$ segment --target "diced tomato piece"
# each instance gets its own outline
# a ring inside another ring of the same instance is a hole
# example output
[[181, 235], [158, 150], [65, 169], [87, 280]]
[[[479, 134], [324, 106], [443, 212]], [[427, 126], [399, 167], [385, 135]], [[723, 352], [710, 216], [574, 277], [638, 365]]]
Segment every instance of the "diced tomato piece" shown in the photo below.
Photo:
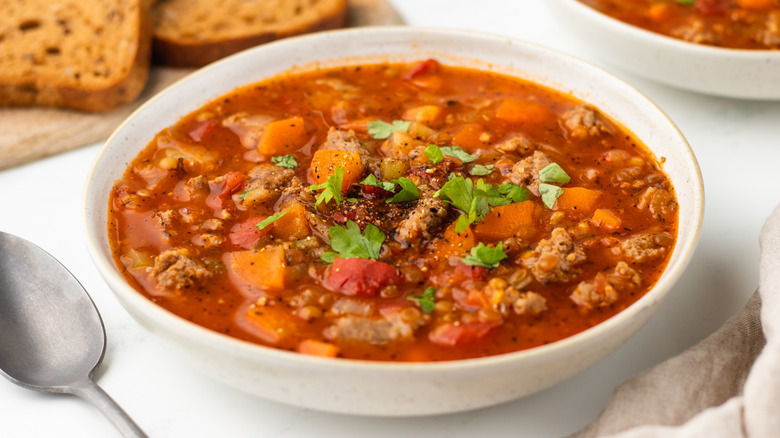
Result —
[[229, 239], [232, 244], [248, 249], [263, 236], [268, 233], [271, 227], [267, 227], [262, 230], [258, 230], [257, 224], [266, 218], [264, 217], [254, 217], [237, 224], [232, 227], [229, 235]]
[[197, 142], [201, 142], [202, 138], [213, 131], [220, 124], [214, 119], [207, 119], [200, 122], [193, 128], [188, 132], [189, 137]]
[[435, 73], [439, 71], [440, 66], [438, 62], [434, 59], [428, 59], [417, 65], [407, 72], [403, 77], [403, 79], [408, 80], [412, 79], [418, 76], [428, 73]]
[[725, 10], [725, 5], [719, 0], [698, 0], [695, 4], [695, 8], [700, 12], [705, 15], [710, 15], [708, 16], [724, 14]]
[[464, 281], [466, 280], [475, 281], [484, 280], [487, 273], [487, 268], [480, 266], [471, 266], [464, 264], [466, 263], [459, 262], [455, 268], [453, 279], [456, 282]]
[[328, 289], [350, 296], [375, 297], [383, 287], [390, 285], [401, 285], [402, 279], [395, 267], [388, 264], [374, 260], [358, 258], [336, 258], [324, 283]]
[[429, 333], [429, 340], [434, 343], [440, 345], [453, 347], [473, 344], [487, 336], [492, 329], [498, 325], [498, 323], [488, 322], [474, 322], [470, 323], [459, 323], [461, 324], [446, 323], [435, 328]]
[[224, 201], [228, 200], [231, 196], [239, 191], [243, 187], [244, 179], [244, 175], [239, 172], [232, 171], [224, 175], [224, 181], [216, 185], [211, 184], [211, 193], [205, 203], [210, 207], [216, 209], [222, 209]]

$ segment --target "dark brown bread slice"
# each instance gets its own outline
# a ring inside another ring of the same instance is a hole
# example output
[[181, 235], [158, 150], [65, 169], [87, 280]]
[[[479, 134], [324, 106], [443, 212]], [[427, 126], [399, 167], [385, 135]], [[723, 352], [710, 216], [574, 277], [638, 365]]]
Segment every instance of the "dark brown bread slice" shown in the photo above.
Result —
[[154, 55], [156, 62], [177, 67], [199, 67], [241, 50], [284, 37], [317, 31], [342, 27], [346, 24], [347, 0], [159, 0], [153, 8], [155, 22]]
[[3, 0], [3, 10], [0, 14], [0, 106], [43, 106], [69, 108], [88, 111], [107, 111], [135, 99], [144, 87], [149, 71], [152, 29], [149, 0]]

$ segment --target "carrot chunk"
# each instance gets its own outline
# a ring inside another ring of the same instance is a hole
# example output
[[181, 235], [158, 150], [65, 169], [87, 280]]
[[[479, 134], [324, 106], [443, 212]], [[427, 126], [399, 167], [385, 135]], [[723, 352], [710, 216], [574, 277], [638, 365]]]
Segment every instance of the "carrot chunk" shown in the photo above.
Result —
[[312, 177], [316, 185], [326, 181], [330, 176], [334, 174], [336, 168], [341, 166], [344, 170], [344, 174], [342, 184], [342, 191], [346, 192], [352, 184], [357, 183], [361, 178], [364, 171], [364, 167], [357, 152], [350, 152], [338, 150], [318, 150], [313, 154], [311, 165]]
[[486, 133], [482, 126], [478, 124], [466, 124], [452, 137], [452, 143], [457, 146], [459, 146], [470, 152], [489, 144], [490, 137], [488, 133]]
[[276, 238], [289, 240], [294, 239], [301, 239], [309, 235], [309, 229], [304, 206], [300, 202], [296, 202], [291, 206], [283, 210], [284, 214], [272, 224], [271, 234]]
[[288, 154], [298, 150], [307, 144], [310, 140], [310, 136], [306, 131], [303, 118], [299, 117], [294, 117], [270, 122], [265, 126], [257, 147], [259, 153], [266, 155], [275, 155]]
[[554, 206], [554, 210], [570, 210], [585, 214], [590, 213], [594, 211], [600, 199], [601, 195], [600, 191], [593, 190], [580, 187], [573, 187], [569, 188], [564, 188], [563, 194], [557, 198], [556, 204]]
[[538, 223], [543, 211], [542, 207], [532, 201], [524, 201], [522, 202], [509, 204], [493, 208], [485, 217], [484, 219], [475, 226], [474, 232], [478, 240], [483, 241], [494, 241], [501, 240], [512, 237], [516, 237], [525, 240], [529, 240], [538, 234]]
[[506, 98], [496, 110], [496, 118], [511, 123], [540, 124], [547, 124], [556, 119], [556, 115], [546, 106], [538, 102], [515, 98]]
[[606, 209], [596, 209], [590, 221], [590, 224], [595, 227], [607, 231], [615, 231], [619, 229], [622, 223], [621, 219], [611, 211]]
[[339, 350], [337, 346], [327, 343], [310, 339], [305, 339], [298, 346], [297, 351], [304, 354], [323, 357], [336, 357]]
[[224, 262], [233, 281], [240, 284], [259, 286], [267, 290], [281, 290], [285, 288], [288, 268], [285, 258], [283, 246], [267, 246], [256, 252], [251, 250], [226, 253]]
[[417, 107], [411, 108], [405, 111], [402, 119], [413, 121], [424, 124], [431, 127], [436, 127], [443, 122], [445, 114], [442, 107], [435, 105], [425, 105]]
[[467, 253], [473, 247], [477, 244], [471, 227], [465, 228], [467, 229], [460, 233], [455, 232], [456, 224], [453, 222], [444, 232], [443, 239], [439, 239], [434, 242], [432, 250], [434, 256], [444, 259], [454, 256], [461, 256]]

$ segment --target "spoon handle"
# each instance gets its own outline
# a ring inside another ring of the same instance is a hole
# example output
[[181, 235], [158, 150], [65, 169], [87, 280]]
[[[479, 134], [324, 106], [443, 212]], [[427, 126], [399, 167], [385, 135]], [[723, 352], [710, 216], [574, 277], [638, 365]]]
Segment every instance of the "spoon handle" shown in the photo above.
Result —
[[72, 384], [72, 393], [95, 405], [114, 425], [125, 438], [147, 438], [147, 436], [113, 399], [88, 377]]

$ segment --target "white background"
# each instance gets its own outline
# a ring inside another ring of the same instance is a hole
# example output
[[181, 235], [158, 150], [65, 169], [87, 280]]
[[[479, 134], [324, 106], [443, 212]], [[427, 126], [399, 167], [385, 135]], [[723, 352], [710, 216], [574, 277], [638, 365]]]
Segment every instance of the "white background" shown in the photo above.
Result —
[[[555, 387], [520, 400], [484, 410], [436, 417], [391, 419], [342, 416], [304, 410], [258, 399], [213, 381], [191, 370], [184, 359], [174, 356], [130, 318], [105, 285], [87, 255], [82, 220], [82, 193], [85, 177], [100, 148], [99, 144], [0, 172], [0, 230], [25, 237], [52, 253], [78, 277], [100, 309], [108, 335], [107, 355], [95, 379], [151, 437], [446, 437], [503, 436], [558, 437], [574, 432], [592, 420], [605, 405], [613, 388], [624, 380], [680, 352], [712, 333], [742, 306], [758, 285], [758, 234], [766, 216], [780, 201], [780, 102], [753, 102], [709, 97], [662, 86], [601, 64], [586, 53], [576, 53], [577, 42], [556, 22], [540, 0], [395, 0], [391, 1], [409, 25], [471, 29], [511, 36], [569, 52], [611, 70], [651, 98], [676, 122], [692, 146], [702, 168], [706, 195], [706, 212], [699, 247], [687, 272], [650, 322], [622, 348], [587, 371]], [[34, 393], [0, 379], [0, 437], [118, 437], [114, 428], [94, 407], [72, 396]]]

